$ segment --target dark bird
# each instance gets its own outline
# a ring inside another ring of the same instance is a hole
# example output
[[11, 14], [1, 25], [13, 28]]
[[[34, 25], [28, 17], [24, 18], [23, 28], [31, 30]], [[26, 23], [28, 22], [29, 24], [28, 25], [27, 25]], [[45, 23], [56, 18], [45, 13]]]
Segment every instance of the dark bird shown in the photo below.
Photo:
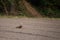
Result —
[[20, 28], [18, 29], [22, 28], [22, 25], [19, 26], [15, 28]]

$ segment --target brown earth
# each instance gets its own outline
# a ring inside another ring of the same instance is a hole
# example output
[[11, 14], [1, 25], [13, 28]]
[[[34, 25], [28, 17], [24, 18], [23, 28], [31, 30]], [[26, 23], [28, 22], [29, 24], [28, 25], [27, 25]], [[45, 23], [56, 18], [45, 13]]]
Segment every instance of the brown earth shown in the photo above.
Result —
[[[0, 18], [0, 40], [60, 40], [60, 19], [56, 19], [42, 18]], [[20, 28], [15, 28], [21, 25], [22, 25], [22, 28], [18, 29]]]

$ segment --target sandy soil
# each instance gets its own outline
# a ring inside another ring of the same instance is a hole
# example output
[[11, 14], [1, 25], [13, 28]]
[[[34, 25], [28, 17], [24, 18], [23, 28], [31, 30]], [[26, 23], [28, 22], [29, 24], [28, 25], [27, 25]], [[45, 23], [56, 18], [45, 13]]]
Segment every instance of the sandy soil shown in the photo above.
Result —
[[[0, 40], [60, 40], [60, 19], [56, 19], [42, 18], [0, 18]], [[22, 25], [22, 28], [20, 29], [15, 27]]]

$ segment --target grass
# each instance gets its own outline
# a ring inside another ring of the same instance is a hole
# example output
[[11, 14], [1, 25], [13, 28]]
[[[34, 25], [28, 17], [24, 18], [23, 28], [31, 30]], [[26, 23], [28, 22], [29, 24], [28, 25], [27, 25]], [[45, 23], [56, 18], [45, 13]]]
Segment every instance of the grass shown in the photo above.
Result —
[[12, 15], [8, 16], [5, 15], [1, 16], [0, 17], [1, 18], [25, 18], [27, 16], [10, 16]]

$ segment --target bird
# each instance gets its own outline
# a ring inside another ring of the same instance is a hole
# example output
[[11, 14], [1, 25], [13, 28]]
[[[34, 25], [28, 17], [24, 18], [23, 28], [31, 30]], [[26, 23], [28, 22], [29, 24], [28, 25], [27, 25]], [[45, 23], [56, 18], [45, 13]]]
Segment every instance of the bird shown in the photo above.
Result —
[[22, 25], [19, 26], [15, 28], [20, 28], [18, 29], [22, 28]]

